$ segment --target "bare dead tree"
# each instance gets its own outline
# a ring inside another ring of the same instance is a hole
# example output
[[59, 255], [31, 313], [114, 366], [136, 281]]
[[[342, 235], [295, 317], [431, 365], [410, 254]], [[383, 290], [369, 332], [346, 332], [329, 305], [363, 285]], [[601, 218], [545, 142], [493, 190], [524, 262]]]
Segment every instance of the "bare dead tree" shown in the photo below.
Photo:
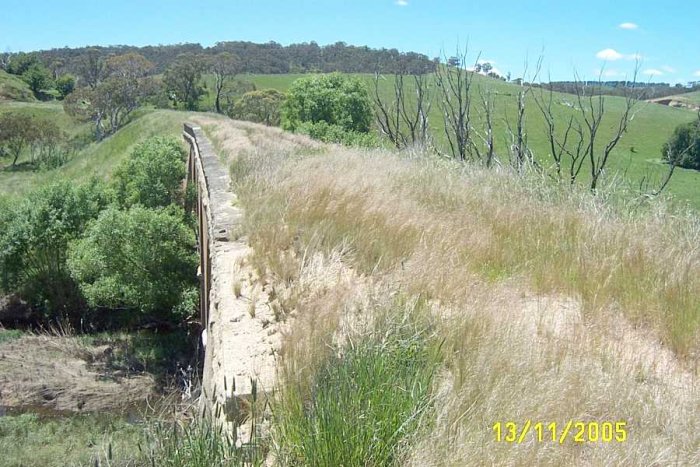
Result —
[[[527, 95], [532, 91], [532, 84], [526, 85], [525, 79], [528, 72], [528, 61], [526, 60], [524, 66], [524, 72], [521, 79], [519, 80], [520, 86], [517, 96], [517, 106], [515, 124], [511, 124], [510, 120], [506, 116], [506, 123], [510, 140], [511, 161], [519, 172], [526, 164], [535, 165], [533, 155], [528, 145], [528, 137], [526, 127], [526, 101]], [[541, 58], [538, 62], [534, 75], [530, 81], [534, 81], [539, 73], [542, 61]]]
[[637, 62], [631, 84], [627, 87], [624, 106], [622, 113], [618, 118], [614, 127], [613, 135], [605, 142], [605, 146], [600, 151], [596, 146], [599, 132], [603, 118], [606, 112], [605, 104], [607, 99], [600, 90], [602, 83], [602, 71], [598, 78], [598, 93], [588, 85], [584, 83], [576, 75], [575, 84], [575, 89], [578, 106], [579, 116], [583, 122], [583, 132], [584, 143], [582, 144], [584, 157], [588, 162], [590, 169], [590, 190], [595, 190], [609, 162], [611, 153], [628, 129], [629, 124], [634, 117], [635, 110], [639, 103], [638, 93], [635, 89], [639, 67]]
[[[554, 162], [556, 177], [561, 179], [563, 170], [568, 168], [568, 178], [572, 184], [578, 176], [582, 168], [584, 159], [582, 151], [583, 139], [583, 129], [572, 113], [568, 119], [564, 119], [563, 136], [557, 134], [559, 118], [555, 117], [553, 87], [550, 83], [545, 94], [545, 86], [540, 86], [537, 92], [533, 91], [533, 99], [544, 119], [547, 140], [549, 145], [550, 155]], [[573, 143], [573, 147], [569, 146]]]
[[432, 97], [427, 74], [412, 73], [408, 75], [402, 67], [393, 76], [393, 99], [389, 101], [383, 97], [380, 89], [380, 80], [385, 79], [378, 70], [375, 74], [373, 99], [375, 106], [375, 116], [382, 133], [387, 136], [397, 149], [416, 145], [427, 146], [429, 142], [429, 132], [428, 117], [432, 104]]
[[[438, 66], [436, 70], [436, 84], [441, 95], [440, 104], [443, 115], [445, 133], [452, 157], [463, 161], [469, 158], [472, 146], [471, 123], [471, 103], [472, 97], [471, 90], [475, 74], [463, 67], [467, 63], [468, 47], [463, 50], [458, 46], [455, 56], [461, 65], [456, 67]], [[475, 64], [478, 62], [479, 56], [476, 57]]]
[[480, 145], [473, 143], [473, 149], [478, 159], [483, 161], [486, 167], [491, 167], [496, 159], [493, 120], [495, 102], [491, 88], [484, 92], [481, 86], [478, 86], [478, 92], [480, 99], [483, 121], [483, 132], [475, 128], [472, 130], [479, 138], [483, 145], [483, 150], [479, 147]]
[[599, 143], [601, 126], [606, 113], [606, 96], [601, 92], [602, 80], [602, 70], [596, 83], [591, 85], [583, 81], [575, 73], [574, 88], [574, 97], [575, 103], [571, 105], [573, 112], [568, 118], [563, 120], [562, 126], [558, 128], [558, 122], [562, 120], [554, 109], [554, 94], [551, 84], [546, 93], [543, 86], [539, 91], [533, 93], [534, 100], [544, 119], [551, 156], [553, 160], [557, 176], [561, 178], [563, 170], [567, 170], [570, 183], [574, 183], [582, 172], [583, 166], [588, 165], [590, 172], [589, 189], [595, 191], [609, 163], [611, 154], [624, 135], [634, 117], [636, 109], [640, 102], [636, 83], [640, 64], [636, 63], [633, 78], [626, 89], [622, 113], [617, 117], [613, 126], [613, 134], [605, 141]]

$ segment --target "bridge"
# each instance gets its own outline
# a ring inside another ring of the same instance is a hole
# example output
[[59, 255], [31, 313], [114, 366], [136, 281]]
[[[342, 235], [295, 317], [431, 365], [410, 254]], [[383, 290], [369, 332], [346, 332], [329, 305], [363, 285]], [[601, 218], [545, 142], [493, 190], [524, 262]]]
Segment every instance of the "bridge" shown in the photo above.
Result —
[[241, 408], [247, 406], [250, 399], [272, 388], [275, 374], [274, 349], [259, 317], [249, 311], [260, 301], [265, 302], [266, 297], [254, 290], [254, 284], [240, 284], [244, 279], [252, 275], [244, 259], [252, 252], [244, 240], [236, 237], [244, 212], [236, 206], [236, 197], [231, 188], [231, 182], [227, 166], [220, 160], [213, 146], [200, 127], [185, 122], [183, 136], [189, 147], [186, 184], [197, 192], [193, 208], [198, 220], [198, 238], [200, 290], [200, 317], [203, 329], [202, 342], [205, 350], [202, 380], [202, 400], [203, 408], [223, 421], [238, 418]]

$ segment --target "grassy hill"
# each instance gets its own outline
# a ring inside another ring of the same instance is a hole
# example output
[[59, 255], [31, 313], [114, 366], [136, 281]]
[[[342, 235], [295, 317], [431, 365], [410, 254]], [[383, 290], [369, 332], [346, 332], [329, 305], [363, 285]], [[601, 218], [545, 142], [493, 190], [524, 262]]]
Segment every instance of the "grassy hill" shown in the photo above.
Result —
[[28, 85], [26, 83], [16, 76], [9, 74], [2, 70], [0, 70], [0, 100], [6, 99], [10, 100], [30, 102], [36, 100]]
[[[0, 168], [0, 195], [20, 196], [43, 183], [63, 177], [78, 181], [82, 181], [94, 176], [105, 178], [109, 176], [118, 163], [139, 143], [149, 137], [155, 135], [179, 137], [182, 130], [182, 123], [191, 115], [190, 113], [167, 110], [144, 110], [135, 115], [133, 120], [115, 134], [99, 142], [89, 144], [76, 154], [68, 163], [56, 170], [42, 171], [29, 170], [20, 165], [15, 169], [8, 167]], [[4, 102], [0, 103], [0, 112], [11, 111], [25, 112], [52, 118], [70, 136], [87, 135], [91, 130], [91, 124], [77, 123], [63, 112], [62, 106], [57, 103], [37, 103]], [[8, 161], [2, 160], [3, 165]]]
[[[644, 177], [648, 180], [660, 179], [668, 170], [661, 160], [661, 148], [677, 126], [696, 118], [696, 114], [690, 110], [674, 108], [641, 102], [627, 134], [611, 155], [610, 171], [625, 178], [635, 187]], [[514, 120], [517, 109], [516, 97], [520, 88], [516, 84], [478, 75], [474, 81], [474, 92], [480, 88], [484, 91], [490, 90], [495, 96], [495, 110], [494, 119], [497, 150], [503, 159], [509, 147], [506, 119]], [[545, 164], [551, 164], [546, 137], [544, 120], [530, 95], [527, 100], [526, 123], [529, 145], [536, 158]], [[700, 172], [678, 168], [668, 191], [673, 194], [683, 203], [687, 202], [700, 210]], [[294, 80], [304, 75], [297, 74], [279, 75], [252, 75], [241, 76], [253, 82], [258, 89], [269, 88], [286, 91]], [[600, 133], [599, 146], [604, 146], [614, 127], [616, 117], [620, 115], [624, 107], [624, 98], [608, 96], [606, 100], [607, 115]], [[555, 93], [555, 114], [561, 122], [573, 113], [570, 105], [574, 103], [575, 97], [569, 94]], [[445, 145], [444, 126], [439, 106], [434, 103], [429, 117], [438, 145]], [[380, 82], [380, 93], [389, 100], [393, 92], [393, 78], [388, 76]], [[368, 88], [373, 90], [373, 76], [366, 74], [355, 75], [366, 81]], [[692, 93], [687, 96], [700, 98], [700, 93]], [[474, 120], [479, 127], [478, 115]], [[475, 106], [475, 116], [479, 113]]]

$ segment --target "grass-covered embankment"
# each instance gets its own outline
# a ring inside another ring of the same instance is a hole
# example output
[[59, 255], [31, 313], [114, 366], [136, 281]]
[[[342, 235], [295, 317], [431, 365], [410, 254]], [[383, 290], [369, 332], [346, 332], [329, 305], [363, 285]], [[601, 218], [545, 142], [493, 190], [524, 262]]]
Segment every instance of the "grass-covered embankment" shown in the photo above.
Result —
[[[402, 368], [402, 354], [362, 352], [375, 341], [373, 320], [400, 297], [424, 301], [432, 338], [440, 342], [438, 363], [427, 392], [429, 410], [415, 410], [396, 444], [378, 443], [366, 449], [391, 446], [388, 462], [403, 465], [533, 463], [598, 464], [672, 462], [695, 464], [698, 460], [698, 439], [691, 428], [697, 424], [700, 287], [695, 250], [699, 232], [697, 214], [673, 211], [664, 200], [641, 200], [615, 186], [601, 187], [598, 194], [557, 184], [534, 173], [519, 175], [511, 171], [439, 161], [422, 155], [329, 148], [270, 129], [238, 122], [201, 122], [231, 163], [234, 188], [246, 210], [245, 232], [255, 252], [250, 260], [268, 285], [273, 310], [290, 328], [279, 357], [283, 377], [273, 406], [272, 445], [277, 456], [300, 463], [315, 461], [309, 453], [318, 452], [319, 464], [365, 465], [354, 457], [359, 451], [370, 458], [373, 452], [349, 449], [346, 434], [371, 437], [394, 420], [394, 400], [379, 409], [344, 397], [342, 388], [329, 397], [327, 381], [354, 386], [361, 395], [375, 368]], [[558, 424], [560, 430], [569, 420], [585, 422], [625, 422], [630, 434], [625, 443], [537, 442], [532, 436], [521, 444], [496, 441], [492, 426], [512, 421], [522, 427], [527, 420]], [[397, 376], [396, 403], [414, 386]], [[359, 352], [366, 375], [353, 367]], [[395, 332], [379, 333], [388, 343]], [[421, 364], [411, 364], [419, 376]], [[336, 415], [344, 412], [346, 426]], [[402, 323], [401, 313], [391, 319]]]

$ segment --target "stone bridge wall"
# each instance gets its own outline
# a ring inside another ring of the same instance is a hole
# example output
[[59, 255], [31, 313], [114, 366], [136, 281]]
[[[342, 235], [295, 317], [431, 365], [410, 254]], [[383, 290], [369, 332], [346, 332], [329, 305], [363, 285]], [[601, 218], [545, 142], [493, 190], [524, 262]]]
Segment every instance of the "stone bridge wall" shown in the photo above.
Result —
[[[213, 147], [200, 128], [191, 124], [185, 124], [183, 135], [190, 147], [188, 162], [187, 185], [194, 185], [197, 194], [194, 209], [197, 214], [199, 227], [198, 237], [200, 257], [200, 266], [202, 339], [205, 349], [202, 383], [202, 407], [222, 421], [239, 417], [239, 407], [249, 406], [246, 400], [271, 388], [274, 383], [274, 351], [277, 341], [267, 326], [273, 321], [272, 313], [266, 305], [266, 294], [254, 291], [251, 283], [242, 284], [252, 273], [244, 260], [251, 251], [244, 239], [232, 238], [230, 234], [236, 230], [243, 217], [243, 211], [235, 205], [235, 195], [231, 190], [229, 173], [226, 165], [221, 162]], [[251, 309], [260, 310], [251, 314]]]
[[219, 159], [211, 143], [205, 136], [200, 127], [185, 122], [183, 136], [190, 147], [188, 161], [187, 186], [193, 185], [197, 194], [194, 208], [198, 221], [198, 247], [200, 259], [199, 273], [200, 281], [200, 317], [203, 329], [202, 340], [205, 350], [203, 374], [203, 402], [208, 406], [222, 398], [227, 399], [226, 389], [216, 387], [218, 365], [215, 364], [215, 356], [220, 350], [217, 345], [221, 338], [219, 334], [220, 323], [217, 323], [217, 312], [222, 302], [222, 298], [232, 294], [231, 288], [225, 289], [231, 279], [230, 265], [223, 264], [227, 256], [225, 251], [230, 250], [229, 233], [240, 220], [241, 212], [233, 206], [234, 196], [230, 189], [230, 179], [226, 168]]

